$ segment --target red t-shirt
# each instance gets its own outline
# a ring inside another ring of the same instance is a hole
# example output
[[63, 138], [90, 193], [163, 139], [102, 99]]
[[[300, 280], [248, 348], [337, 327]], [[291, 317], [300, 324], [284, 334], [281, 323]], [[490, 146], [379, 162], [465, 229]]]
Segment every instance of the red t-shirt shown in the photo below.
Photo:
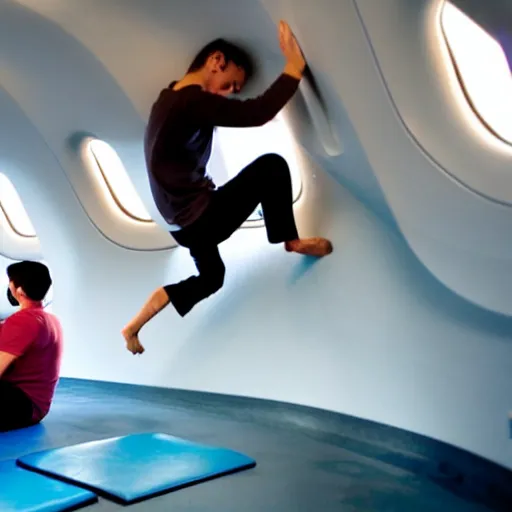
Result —
[[58, 319], [52, 314], [48, 313], [41, 307], [21, 309], [9, 317], [0, 325], [0, 351], [12, 354], [18, 357], [0, 378], [20, 388], [32, 401], [34, 405], [33, 421], [41, 421], [49, 412], [55, 389], [59, 379], [63, 342], [62, 328]]

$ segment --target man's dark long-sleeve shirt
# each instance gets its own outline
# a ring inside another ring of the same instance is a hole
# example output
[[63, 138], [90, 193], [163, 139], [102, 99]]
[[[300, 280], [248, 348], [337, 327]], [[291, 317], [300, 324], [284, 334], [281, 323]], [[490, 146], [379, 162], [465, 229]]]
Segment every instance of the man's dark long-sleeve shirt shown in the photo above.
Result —
[[214, 126], [242, 127], [261, 126], [275, 117], [298, 89], [299, 80], [287, 74], [282, 74], [276, 80], [261, 96], [243, 101], [224, 97], [206, 92], [198, 85], [190, 85], [176, 91], [173, 90], [174, 82], [161, 92], [152, 108], [145, 136], [145, 155], [150, 185], [157, 208], [168, 223], [180, 227], [185, 227], [197, 220], [207, 207], [215, 184], [206, 174], [206, 168], [211, 152]]

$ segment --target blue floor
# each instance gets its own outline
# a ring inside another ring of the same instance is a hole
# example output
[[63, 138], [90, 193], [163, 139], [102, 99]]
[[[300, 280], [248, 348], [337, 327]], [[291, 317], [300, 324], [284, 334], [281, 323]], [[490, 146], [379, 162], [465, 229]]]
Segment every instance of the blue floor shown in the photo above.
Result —
[[[23, 431], [0, 434], [0, 460], [13, 459], [33, 451], [142, 432], [160, 432], [202, 443], [236, 450], [256, 459], [258, 466], [253, 469], [196, 485], [129, 506], [132, 511], [243, 512], [340, 512], [488, 512], [493, 509], [471, 501], [415, 472], [370, 456], [368, 451], [359, 454], [354, 448], [355, 444], [333, 435], [317, 435], [301, 429], [286, 407], [275, 406], [272, 414], [255, 410], [251, 401], [222, 399], [214, 395], [216, 399], [202, 401], [200, 395], [161, 390], [62, 379], [58, 389], [53, 409], [43, 424]], [[83, 509], [87, 512], [119, 510], [125, 508], [100, 497], [99, 502]]]

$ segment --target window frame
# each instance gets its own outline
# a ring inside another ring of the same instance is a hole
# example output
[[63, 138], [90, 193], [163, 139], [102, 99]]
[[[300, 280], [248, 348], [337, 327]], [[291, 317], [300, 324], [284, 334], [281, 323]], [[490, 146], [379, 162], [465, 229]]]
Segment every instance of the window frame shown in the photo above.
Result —
[[31, 234], [24, 233], [19, 230], [12, 218], [9, 214], [4, 204], [3, 205], [1, 194], [0, 195], [0, 208], [1, 212], [7, 223], [9, 227], [16, 236], [21, 238], [28, 239], [37, 239], [37, 233], [19, 195], [19, 194], [14, 185], [7, 175], [3, 173], [0, 173], [0, 180], [4, 179], [9, 183], [17, 197], [19, 201], [20, 205], [23, 210], [23, 215], [25, 215], [29, 223], [32, 230]]
[[[112, 200], [121, 213], [125, 215], [130, 221], [146, 225], [152, 225], [155, 223], [150, 214], [146, 209], [142, 201], [123, 164], [121, 159], [113, 147], [105, 141], [98, 138], [90, 138], [86, 143], [86, 150], [91, 159], [91, 163], [96, 166], [97, 170], [103, 181], [103, 183], [106, 187]], [[132, 212], [123, 203], [119, 196], [115, 191], [113, 186], [108, 179], [108, 174], [104, 169], [104, 165], [94, 149], [94, 142], [105, 144], [109, 149], [114, 152], [122, 165], [123, 169], [135, 192], [148, 218], [143, 218]]]
[[[490, 34], [474, 20], [449, 0], [444, 0], [440, 10], [439, 19], [440, 27], [446, 48], [461, 90], [471, 110], [485, 128], [494, 136], [502, 142], [512, 147], [512, 136], [510, 140], [501, 134], [480, 111], [475, 103], [475, 99], [471, 95], [468, 89], [467, 80], [465, 80], [459, 65], [454, 51], [450, 43], [450, 37], [447, 32], [445, 16], [445, 10], [447, 7], [456, 9], [474, 23], [499, 45], [503, 52], [505, 53], [500, 41]], [[507, 58], [508, 68], [512, 78], [512, 69]]]

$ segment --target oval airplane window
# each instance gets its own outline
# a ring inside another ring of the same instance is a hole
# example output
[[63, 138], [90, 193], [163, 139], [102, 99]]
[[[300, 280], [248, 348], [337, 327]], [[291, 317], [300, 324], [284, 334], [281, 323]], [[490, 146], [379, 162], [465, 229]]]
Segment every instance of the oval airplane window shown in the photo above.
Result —
[[494, 134], [507, 143], [512, 144], [512, 75], [507, 58], [499, 42], [474, 21], [453, 4], [447, 1], [443, 7], [441, 15], [442, 30], [452, 58], [460, 82], [466, 97], [473, 109], [480, 119]]
[[8, 178], [4, 174], [0, 173], [0, 209], [6, 221], [6, 223], [17, 236], [28, 238], [33, 238], [37, 236], [33, 226], [18, 194], [14, 186]]
[[[293, 202], [297, 201], [302, 191], [302, 183], [300, 171], [296, 155], [296, 148], [294, 138], [281, 112], [274, 119], [262, 126], [245, 128], [219, 127], [215, 129], [213, 154], [209, 164], [209, 171], [218, 187], [237, 175], [242, 169], [262, 155], [269, 153], [275, 153], [281, 155], [289, 165], [292, 183]], [[264, 218], [259, 205], [254, 213], [249, 217], [248, 221], [258, 221]]]
[[145, 208], [131, 181], [121, 160], [116, 152], [110, 145], [103, 141], [96, 139], [89, 142], [88, 149], [99, 179], [106, 188], [105, 193], [123, 213], [132, 219], [140, 222], [149, 223], [153, 222], [151, 217]]

